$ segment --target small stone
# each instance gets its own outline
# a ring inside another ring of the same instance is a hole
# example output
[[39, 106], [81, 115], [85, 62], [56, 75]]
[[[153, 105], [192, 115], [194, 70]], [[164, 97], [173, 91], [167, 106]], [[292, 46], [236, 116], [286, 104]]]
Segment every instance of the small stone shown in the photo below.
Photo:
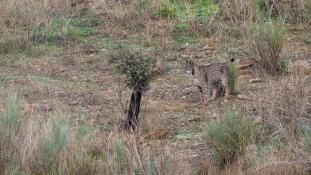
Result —
[[95, 118], [91, 118], [89, 119], [88, 119], [86, 123], [88, 124], [86, 125], [94, 126], [96, 123], [96, 119]]
[[143, 136], [143, 138], [148, 139], [152, 138], [157, 139], [161, 139], [167, 136], [168, 132], [168, 131], [160, 129], [156, 130], [155, 130], [148, 133]]
[[76, 101], [73, 101], [69, 102], [69, 105], [77, 105], [78, 103], [77, 99]]
[[103, 48], [99, 51], [104, 54], [108, 53], [108, 50], [104, 48]]
[[262, 117], [260, 116], [256, 116], [254, 120], [255, 123], [261, 123], [262, 121]]
[[205, 53], [200, 52], [196, 54], [195, 57], [197, 58], [201, 58], [205, 57]]
[[239, 95], [238, 93], [237, 98], [243, 100], [247, 100], [249, 98], [247, 96], [240, 94]]

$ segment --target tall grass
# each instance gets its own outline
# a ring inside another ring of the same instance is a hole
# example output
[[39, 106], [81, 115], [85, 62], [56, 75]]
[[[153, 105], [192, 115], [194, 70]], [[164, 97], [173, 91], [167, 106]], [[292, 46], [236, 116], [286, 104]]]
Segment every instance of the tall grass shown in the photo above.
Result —
[[40, 139], [38, 146], [37, 159], [38, 163], [40, 166], [39, 171], [42, 171], [42, 174], [53, 174], [53, 170], [58, 168], [57, 167], [59, 162], [57, 160], [61, 153], [66, 147], [68, 143], [69, 139], [69, 128], [67, 124], [57, 120], [52, 123], [52, 127], [50, 131], [47, 133], [47, 136], [42, 136], [44, 137]]
[[51, 0], [53, 1], [45, 0], [41, 1], [33, 0], [4, 0], [0, 2], [0, 25], [2, 26], [0, 30], [0, 52], [5, 53], [18, 49], [26, 49], [34, 45], [37, 40], [41, 37], [42, 31], [44, 29], [52, 30], [52, 23], [54, 18], [63, 18], [73, 12], [73, 10], [71, 7], [72, 0]]
[[21, 128], [21, 123], [22, 121], [20, 117], [20, 107], [18, 103], [17, 102], [17, 97], [15, 96], [10, 97], [12, 98], [8, 98], [6, 102], [4, 107], [5, 111], [0, 115], [0, 137], [1, 135], [0, 144], [0, 171], [4, 172], [5, 171], [5, 167], [9, 165], [15, 161], [13, 158], [15, 157], [17, 147], [16, 144], [18, 144], [18, 140], [15, 138], [19, 136], [19, 131]]
[[170, 152], [168, 146], [165, 150], [159, 154], [155, 154], [148, 149], [146, 150], [138, 143], [136, 136], [132, 134], [110, 133], [103, 132], [97, 129], [93, 129], [85, 130], [82, 136], [79, 132], [79, 127], [71, 124], [66, 120], [66, 116], [50, 116], [50, 119], [42, 119], [38, 116], [27, 116], [22, 112], [21, 103], [18, 96], [14, 95], [7, 99], [3, 110], [0, 114], [0, 175], [15, 174], [53, 175], [58, 174], [79, 174], [83, 175], [96, 174], [152, 174], [160, 172], [162, 174], [187, 174], [182, 165], [181, 160], [175, 159], [173, 153]]

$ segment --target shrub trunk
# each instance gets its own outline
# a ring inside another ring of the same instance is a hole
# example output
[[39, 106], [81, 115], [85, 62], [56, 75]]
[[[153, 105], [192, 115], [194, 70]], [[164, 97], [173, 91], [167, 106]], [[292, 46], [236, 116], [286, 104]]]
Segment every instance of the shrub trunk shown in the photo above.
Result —
[[142, 95], [142, 91], [138, 90], [133, 90], [131, 97], [131, 99], [128, 110], [127, 117], [126, 128], [130, 128], [134, 129], [136, 128], [139, 115], [140, 111], [140, 106]]

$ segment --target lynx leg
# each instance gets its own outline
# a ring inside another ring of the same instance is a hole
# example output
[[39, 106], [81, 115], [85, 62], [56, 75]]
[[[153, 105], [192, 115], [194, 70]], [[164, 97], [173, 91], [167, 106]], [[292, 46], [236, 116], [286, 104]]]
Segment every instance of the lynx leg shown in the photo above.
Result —
[[225, 96], [224, 94], [225, 100], [225, 102], [227, 102], [229, 98], [230, 94], [230, 89], [228, 83], [228, 82], [226, 79], [224, 83], [223, 83], [225, 91]]
[[210, 95], [210, 87], [209, 83], [207, 83], [203, 86], [202, 90], [203, 90], [204, 106], [205, 104], [207, 106], [211, 100]]
[[211, 100], [214, 100], [216, 98], [217, 94], [217, 88], [215, 87], [213, 87]]
[[200, 102], [204, 104], [204, 95], [203, 90], [201, 86], [197, 85], [198, 91], [199, 89], [200, 98]]

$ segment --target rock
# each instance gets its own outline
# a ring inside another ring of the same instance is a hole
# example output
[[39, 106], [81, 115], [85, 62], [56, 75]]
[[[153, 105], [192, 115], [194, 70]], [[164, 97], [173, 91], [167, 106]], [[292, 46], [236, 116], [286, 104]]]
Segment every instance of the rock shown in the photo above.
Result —
[[244, 95], [240, 94], [239, 95], [238, 93], [237, 98], [243, 100], [248, 100], [248, 97]]
[[107, 54], [108, 52], [108, 50], [104, 48], [103, 48], [99, 51], [103, 54]]
[[288, 72], [293, 74], [300, 75], [309, 75], [311, 72], [311, 67], [310, 63], [306, 60], [296, 60], [298, 61], [291, 62], [289, 63], [288, 68]]
[[261, 116], [255, 116], [254, 121], [256, 123], [261, 123], [263, 119]]
[[73, 100], [75, 101], [71, 101], [70, 100], [69, 105], [77, 105], [78, 104], [78, 100]]
[[248, 152], [252, 153], [256, 152], [257, 148], [256, 145], [253, 144], [246, 147], [246, 152]]
[[263, 79], [257, 78], [252, 78], [254, 79], [250, 79], [249, 82], [252, 83], [256, 83], [261, 81]]
[[97, 120], [94, 118], [89, 118], [86, 122], [86, 124], [90, 126], [94, 126], [95, 125]]
[[200, 53], [196, 53], [195, 56], [197, 58], [204, 58], [206, 56], [204, 52], [198, 52]]

